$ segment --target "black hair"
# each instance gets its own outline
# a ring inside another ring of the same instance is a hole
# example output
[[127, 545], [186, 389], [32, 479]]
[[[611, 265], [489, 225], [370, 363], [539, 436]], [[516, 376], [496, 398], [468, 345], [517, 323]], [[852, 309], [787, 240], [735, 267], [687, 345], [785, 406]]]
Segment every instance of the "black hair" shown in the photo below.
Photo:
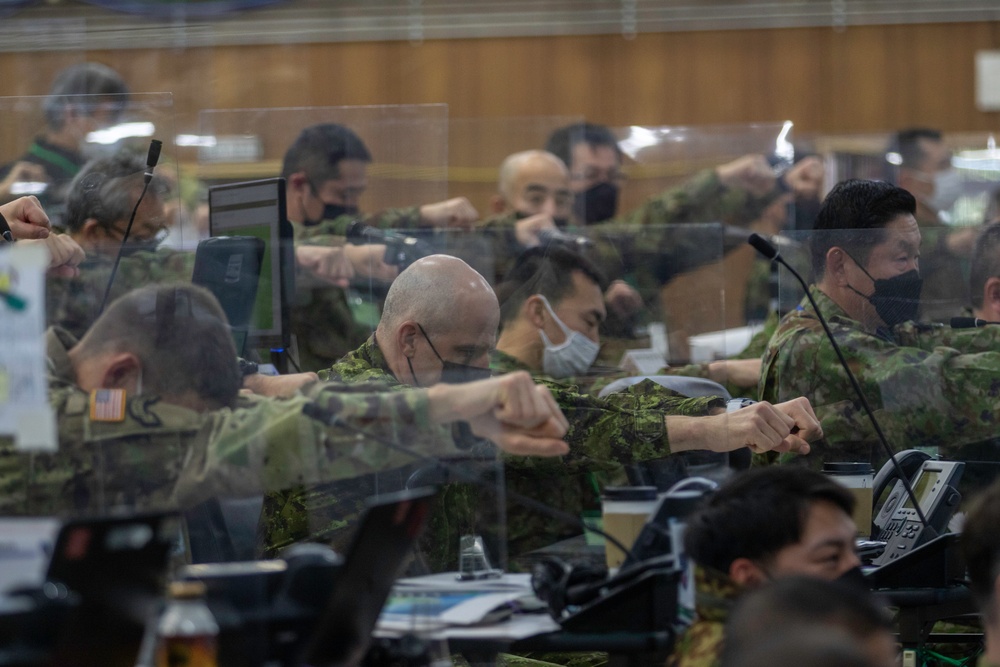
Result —
[[536, 293], [545, 296], [553, 307], [575, 290], [572, 275], [574, 271], [579, 271], [600, 287], [603, 292], [606, 287], [606, 279], [597, 267], [590, 260], [576, 252], [558, 244], [550, 244], [526, 250], [517, 258], [516, 262], [496, 288], [501, 314], [501, 327], [516, 319], [524, 302]]
[[[887, 158], [887, 179], [894, 183], [898, 182], [898, 168], [919, 169], [919, 165], [926, 155], [921, 140], [940, 141], [944, 138], [940, 131], [924, 127], [913, 127], [898, 131], [892, 137], [886, 150]], [[888, 161], [888, 155], [898, 155], [899, 164]]]
[[773, 465], [739, 474], [730, 480], [704, 503], [688, 520], [685, 536], [685, 550], [695, 562], [725, 574], [734, 560], [741, 558], [762, 561], [769, 559], [784, 547], [800, 541], [808, 512], [815, 501], [828, 501], [851, 516], [856, 501], [850, 491], [819, 472], [795, 465]]
[[1000, 222], [995, 222], [984, 229], [979, 236], [974, 251], [971, 264], [969, 285], [972, 306], [980, 309], [983, 305], [983, 293], [986, 282], [992, 277], [1000, 277]]
[[967, 512], [961, 538], [961, 548], [966, 564], [969, 577], [969, 587], [979, 606], [981, 612], [988, 621], [992, 622], [996, 620], [995, 598], [994, 591], [996, 578], [1000, 575], [1000, 531], [996, 530], [1000, 522], [1000, 479], [972, 500]]
[[62, 129], [65, 119], [65, 107], [70, 104], [78, 105], [90, 114], [102, 104], [112, 104], [112, 116], [115, 121], [128, 103], [129, 90], [122, 78], [115, 70], [103, 64], [92, 62], [86, 62], [66, 68], [58, 74], [43, 104], [43, 110], [47, 124], [54, 130]]
[[311, 126], [303, 130], [285, 153], [281, 175], [286, 179], [296, 172], [304, 172], [313, 186], [319, 188], [323, 182], [340, 178], [339, 164], [344, 160], [357, 160], [367, 163], [372, 162], [372, 156], [360, 137], [350, 129], [342, 125], [328, 123]]
[[827, 196], [817, 214], [813, 233], [810, 240], [811, 258], [814, 275], [817, 280], [824, 276], [827, 252], [833, 247], [841, 247], [853, 258], [865, 266], [872, 248], [885, 240], [885, 227], [900, 215], [915, 214], [917, 200], [908, 191], [883, 181], [851, 179], [838, 183]]
[[613, 147], [620, 161], [622, 154], [615, 136], [607, 126], [584, 122], [563, 127], [556, 130], [551, 134], [545, 146], [545, 150], [557, 156], [569, 167], [571, 166], [572, 150], [577, 144], [585, 143], [593, 148], [604, 146]]

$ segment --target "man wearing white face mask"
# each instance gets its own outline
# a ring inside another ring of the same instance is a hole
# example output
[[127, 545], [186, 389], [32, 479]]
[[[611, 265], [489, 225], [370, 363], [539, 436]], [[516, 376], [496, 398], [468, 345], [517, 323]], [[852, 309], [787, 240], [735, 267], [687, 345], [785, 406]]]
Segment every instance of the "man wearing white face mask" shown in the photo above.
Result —
[[951, 210], [962, 193], [961, 177], [951, 164], [952, 152], [945, 142], [942, 133], [932, 128], [907, 128], [895, 134], [887, 152], [887, 160], [899, 167], [894, 170], [895, 184], [913, 194], [917, 202], [915, 217], [923, 235], [925, 250], [920, 257], [920, 272], [924, 280], [921, 315], [925, 319], [945, 321], [969, 302], [968, 287], [968, 264], [980, 227], [949, 227]]
[[807, 442], [821, 431], [805, 398], [777, 405], [761, 403], [727, 414], [718, 414], [724, 406], [722, 399], [687, 399], [648, 380], [603, 399], [579, 392], [576, 386], [558, 382], [586, 372], [599, 350], [598, 327], [606, 314], [601, 291], [603, 279], [590, 261], [570, 250], [560, 247], [535, 248], [525, 252], [497, 289], [501, 307], [501, 332], [490, 364], [494, 371], [527, 370], [549, 387], [570, 421], [569, 439], [590, 446], [592, 440], [610, 450], [606, 457], [624, 463], [636, 460], [658, 458], [686, 450], [732, 451], [736, 449], [808, 451]]

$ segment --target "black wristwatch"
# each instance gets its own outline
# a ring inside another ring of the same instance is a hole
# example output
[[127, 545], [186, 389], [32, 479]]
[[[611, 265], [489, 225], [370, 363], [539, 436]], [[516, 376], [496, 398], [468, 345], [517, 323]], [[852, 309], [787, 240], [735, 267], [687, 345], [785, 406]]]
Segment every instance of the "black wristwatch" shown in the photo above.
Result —
[[259, 373], [259, 368], [256, 362], [249, 361], [241, 357], [238, 357], [238, 364], [242, 377], [244, 377]]

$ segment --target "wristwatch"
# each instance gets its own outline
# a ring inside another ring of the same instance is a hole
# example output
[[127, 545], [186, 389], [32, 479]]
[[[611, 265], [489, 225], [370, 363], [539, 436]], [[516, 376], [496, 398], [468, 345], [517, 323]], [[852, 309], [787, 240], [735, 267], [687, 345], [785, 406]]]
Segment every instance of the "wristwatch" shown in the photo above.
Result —
[[258, 373], [259, 369], [257, 363], [245, 359], [241, 357], [238, 357], [238, 362], [242, 377], [244, 377]]
[[755, 404], [757, 401], [747, 398], [732, 398], [727, 401], [726, 408], [726, 412], [729, 413]]

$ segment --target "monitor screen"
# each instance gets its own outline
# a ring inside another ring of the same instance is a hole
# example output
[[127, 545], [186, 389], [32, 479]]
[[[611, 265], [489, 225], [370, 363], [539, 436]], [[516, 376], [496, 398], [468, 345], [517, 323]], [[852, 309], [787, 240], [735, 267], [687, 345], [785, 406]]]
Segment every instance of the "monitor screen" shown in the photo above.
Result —
[[286, 218], [285, 201], [285, 180], [280, 178], [270, 179], [211, 187], [209, 191], [210, 231], [212, 236], [248, 236], [260, 238], [266, 245], [260, 268], [260, 279], [248, 334], [251, 339], [265, 345], [287, 346], [287, 314], [293, 256], [293, 231]]

